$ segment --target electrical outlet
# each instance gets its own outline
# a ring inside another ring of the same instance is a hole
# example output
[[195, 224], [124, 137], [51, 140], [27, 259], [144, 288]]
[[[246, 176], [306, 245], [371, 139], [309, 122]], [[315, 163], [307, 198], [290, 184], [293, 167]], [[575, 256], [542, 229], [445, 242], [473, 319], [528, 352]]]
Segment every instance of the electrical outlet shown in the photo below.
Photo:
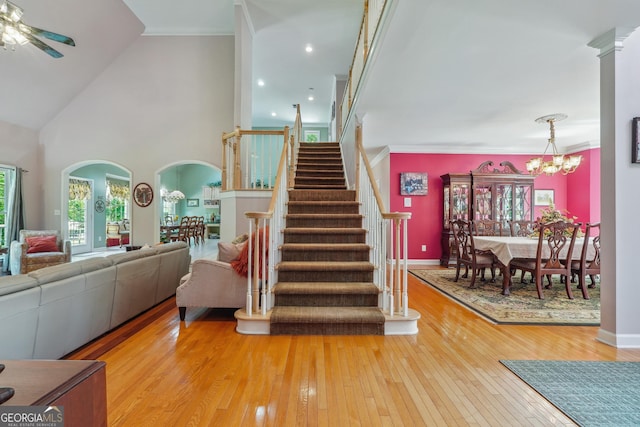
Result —
[[427, 246], [426, 245], [422, 245], [421, 248], [421, 249], [424, 253], [427, 249], [426, 250]]
[[98, 236], [98, 241], [101, 242], [102, 240], [102, 236]]

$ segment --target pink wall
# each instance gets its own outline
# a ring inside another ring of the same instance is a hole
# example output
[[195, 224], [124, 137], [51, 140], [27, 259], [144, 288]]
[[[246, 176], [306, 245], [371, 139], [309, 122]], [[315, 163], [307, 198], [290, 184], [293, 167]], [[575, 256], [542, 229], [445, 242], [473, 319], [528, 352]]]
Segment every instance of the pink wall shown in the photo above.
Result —
[[567, 194], [567, 205], [572, 215], [577, 216], [579, 221], [585, 224], [588, 222], [600, 222], [600, 149], [594, 149], [581, 152], [583, 158], [583, 162], [576, 172], [567, 176], [567, 184], [568, 188], [575, 189]]
[[[483, 161], [492, 160], [496, 168], [500, 168], [499, 163], [505, 160], [512, 162], [519, 170], [526, 170], [525, 163], [532, 155], [501, 155], [392, 153], [390, 157], [390, 202], [389, 211], [412, 212], [412, 217], [408, 223], [409, 240], [408, 245], [408, 259], [439, 259], [441, 253], [440, 242], [443, 215], [442, 184], [440, 176], [449, 173], [465, 173], [477, 168]], [[600, 149], [593, 149], [581, 153], [584, 157], [583, 163], [573, 175], [538, 176], [533, 186], [537, 189], [554, 189], [556, 209], [566, 209], [581, 222], [583, 217], [593, 221], [599, 217], [599, 208], [600, 191], [599, 183], [600, 161]], [[411, 196], [411, 207], [404, 208], [404, 196], [400, 196], [400, 176], [401, 172], [426, 172], [428, 176], [428, 194], [424, 196]], [[534, 218], [538, 216], [542, 207], [535, 207]], [[422, 244], [427, 246], [426, 252], [421, 251]], [[571, 189], [569, 198], [567, 189]], [[596, 215], [594, 206], [598, 208]]]

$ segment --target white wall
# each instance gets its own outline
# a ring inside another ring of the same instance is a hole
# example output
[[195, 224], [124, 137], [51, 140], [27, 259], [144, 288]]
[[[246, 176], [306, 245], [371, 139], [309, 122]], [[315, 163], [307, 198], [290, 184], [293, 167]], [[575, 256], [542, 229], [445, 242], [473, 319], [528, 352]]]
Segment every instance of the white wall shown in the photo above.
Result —
[[640, 313], [637, 308], [637, 303], [640, 299], [640, 289], [637, 285], [637, 275], [634, 267], [637, 260], [637, 243], [640, 238], [640, 229], [635, 226], [640, 208], [640, 191], [638, 187], [640, 180], [640, 165], [631, 163], [631, 119], [640, 115], [640, 84], [637, 77], [640, 66], [640, 30], [636, 30], [625, 40], [621, 51], [613, 51], [601, 57], [601, 188], [606, 189], [601, 195], [602, 229], [602, 252], [601, 327], [598, 339], [615, 346], [640, 348]]
[[143, 181], [153, 186], [154, 200], [151, 206], [144, 208], [133, 205], [132, 219], [132, 244], [152, 243], [155, 239], [159, 198], [159, 189], [155, 188], [155, 174], [166, 165], [174, 163], [178, 160], [199, 160], [208, 162], [221, 168], [221, 134], [233, 130], [234, 37], [230, 36], [151, 36], [138, 39], [41, 131], [40, 142], [43, 148], [42, 159], [46, 168], [43, 172], [43, 221], [45, 227], [61, 229], [62, 217], [54, 215], [54, 210], [61, 210], [61, 171], [69, 165], [85, 160], [107, 160], [119, 163], [133, 171], [132, 186]]
[[25, 210], [25, 227], [32, 229], [41, 229], [44, 225], [41, 218], [43, 193], [41, 185], [41, 160], [39, 154], [38, 133], [32, 130], [0, 121], [0, 164], [15, 166], [30, 171], [23, 175], [23, 199]]

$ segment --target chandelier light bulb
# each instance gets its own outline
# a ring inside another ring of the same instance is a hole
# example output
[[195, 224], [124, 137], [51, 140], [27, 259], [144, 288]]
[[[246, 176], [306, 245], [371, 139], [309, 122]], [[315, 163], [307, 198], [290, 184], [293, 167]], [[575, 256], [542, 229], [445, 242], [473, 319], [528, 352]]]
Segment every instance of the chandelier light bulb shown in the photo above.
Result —
[[[574, 155], [566, 156], [558, 152], [555, 142], [555, 122], [566, 119], [568, 115], [560, 113], [543, 116], [535, 120], [538, 123], [549, 123], [550, 129], [550, 137], [542, 156], [530, 159], [526, 164], [526, 168], [529, 173], [538, 175], [543, 173], [547, 175], [552, 175], [560, 171], [565, 175], [575, 172], [582, 160], [582, 155]], [[551, 146], [551, 160], [545, 160], [545, 155]]]

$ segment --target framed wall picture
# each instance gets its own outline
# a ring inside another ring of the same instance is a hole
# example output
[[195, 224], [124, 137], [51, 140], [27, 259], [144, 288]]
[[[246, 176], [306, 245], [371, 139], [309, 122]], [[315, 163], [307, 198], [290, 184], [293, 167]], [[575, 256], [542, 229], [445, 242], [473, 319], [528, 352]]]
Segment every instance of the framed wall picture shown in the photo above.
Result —
[[150, 185], [144, 182], [137, 184], [134, 188], [133, 193], [133, 197], [134, 201], [138, 206], [143, 207], [149, 206], [153, 200], [153, 191]]
[[548, 206], [552, 203], [554, 203], [554, 189], [542, 189], [534, 191], [534, 206]]
[[199, 205], [199, 199], [187, 199], [187, 207], [198, 207]]
[[640, 117], [634, 117], [632, 123], [632, 163], [640, 163]]
[[401, 174], [401, 184], [400, 182], [401, 189], [400, 194], [403, 195], [412, 195], [410, 196], [426, 195], [428, 191], [427, 173], [406, 172]]

